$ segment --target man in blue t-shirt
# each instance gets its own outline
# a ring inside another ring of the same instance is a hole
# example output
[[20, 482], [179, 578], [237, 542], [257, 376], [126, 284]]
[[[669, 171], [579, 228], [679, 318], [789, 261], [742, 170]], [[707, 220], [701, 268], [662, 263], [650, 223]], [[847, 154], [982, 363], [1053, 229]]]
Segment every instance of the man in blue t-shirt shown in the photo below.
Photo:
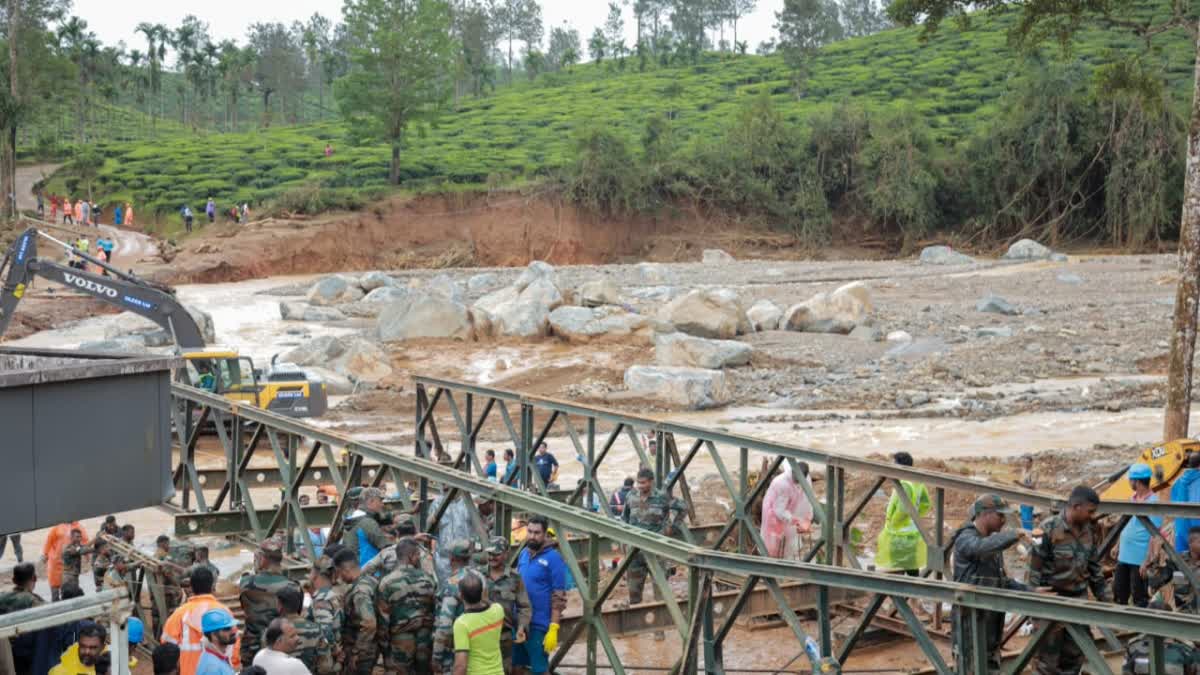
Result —
[[556, 479], [559, 464], [557, 460], [548, 450], [547, 444], [544, 442], [539, 445], [537, 453], [534, 460], [535, 466], [541, 477], [544, 484], [548, 486]]
[[485, 453], [485, 476], [488, 481], [493, 482], [497, 482], [498, 467], [496, 461], [494, 450], [488, 449]]
[[532, 614], [527, 639], [523, 644], [514, 645], [512, 663], [514, 667], [525, 667], [535, 675], [549, 672], [548, 655], [553, 653], [557, 647], [560, 618], [566, 603], [566, 566], [556, 547], [547, 539], [548, 521], [544, 516], [534, 515], [527, 524], [525, 546], [519, 556], [518, 569], [527, 592], [532, 610]]

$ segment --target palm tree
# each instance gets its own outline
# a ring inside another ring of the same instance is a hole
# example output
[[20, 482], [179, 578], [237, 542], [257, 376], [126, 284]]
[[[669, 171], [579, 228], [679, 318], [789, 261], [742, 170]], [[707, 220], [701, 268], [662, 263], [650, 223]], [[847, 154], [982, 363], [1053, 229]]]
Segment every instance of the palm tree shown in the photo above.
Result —
[[[85, 94], [88, 71], [85, 62], [89, 51], [87, 43], [90, 36], [95, 42], [94, 35], [90, 35], [87, 31], [87, 22], [77, 17], [72, 16], [69, 20], [61, 25], [57, 31], [57, 36], [60, 50], [75, 66], [77, 71], [79, 90], [79, 94], [82, 98]], [[79, 143], [85, 143], [86, 106], [77, 100], [74, 106], [76, 110], [77, 132]]]
[[[135, 30], [145, 36], [148, 46], [146, 54], [146, 60], [149, 71], [149, 89], [152, 95], [161, 95], [161, 69], [166, 50], [166, 41], [171, 32], [162, 24], [151, 24], [146, 21], [138, 24]], [[152, 118], [152, 125], [156, 126], [157, 119], [152, 103], [147, 108]], [[159, 112], [161, 112], [161, 96], [159, 96], [160, 107]]]

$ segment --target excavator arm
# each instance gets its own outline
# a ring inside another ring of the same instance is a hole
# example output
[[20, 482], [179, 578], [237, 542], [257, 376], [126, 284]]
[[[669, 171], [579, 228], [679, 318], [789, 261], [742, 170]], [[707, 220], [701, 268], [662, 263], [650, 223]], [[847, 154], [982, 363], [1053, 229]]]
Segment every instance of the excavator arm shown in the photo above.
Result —
[[125, 310], [133, 312], [150, 319], [170, 333], [181, 351], [203, 350], [205, 344], [202, 333], [196, 322], [174, 295], [130, 274], [122, 273], [83, 253], [74, 250], [74, 255], [115, 272], [114, 276], [106, 277], [37, 257], [37, 238], [40, 232], [32, 228], [25, 231], [12, 246], [5, 258], [6, 270], [0, 265], [0, 274], [4, 275], [3, 285], [0, 289], [0, 336], [4, 333], [18, 304], [34, 278], [39, 276], [81, 292]]

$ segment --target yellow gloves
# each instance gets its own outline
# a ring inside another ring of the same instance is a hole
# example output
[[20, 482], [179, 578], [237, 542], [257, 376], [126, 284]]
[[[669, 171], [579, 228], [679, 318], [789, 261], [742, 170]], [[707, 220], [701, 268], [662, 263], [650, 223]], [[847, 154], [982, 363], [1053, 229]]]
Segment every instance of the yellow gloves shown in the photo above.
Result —
[[558, 645], [558, 640], [559, 624], [555, 623], [551, 623], [549, 626], [543, 641], [543, 648], [547, 654], [552, 654], [556, 649]]

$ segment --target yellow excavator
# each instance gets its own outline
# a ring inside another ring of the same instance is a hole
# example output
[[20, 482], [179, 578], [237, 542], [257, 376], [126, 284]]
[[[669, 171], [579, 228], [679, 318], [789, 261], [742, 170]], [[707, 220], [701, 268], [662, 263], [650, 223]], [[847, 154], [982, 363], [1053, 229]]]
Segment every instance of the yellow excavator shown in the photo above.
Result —
[[[1146, 448], [1135, 462], [1143, 463], [1149, 466], [1152, 472], [1151, 489], [1156, 492], [1169, 491], [1173, 482], [1186, 467], [1187, 459], [1191, 454], [1200, 452], [1200, 441], [1189, 439], [1180, 439]], [[1130, 500], [1133, 492], [1128, 480], [1122, 479], [1128, 470], [1128, 466], [1105, 480], [1108, 485], [1101, 494], [1102, 500]]]
[[[29, 228], [16, 240], [0, 263], [0, 276], [4, 280], [0, 290], [0, 336], [4, 333], [20, 300], [35, 277], [39, 276], [150, 319], [170, 333], [186, 365], [178, 377], [181, 381], [243, 403], [294, 417], [316, 417], [326, 413], [328, 402], [325, 382], [312, 378], [292, 364], [273, 364], [266, 372], [256, 369], [252, 360], [232, 351], [206, 349], [202, 331], [196, 321], [176, 298], [173, 289], [119, 270], [35, 228]], [[37, 256], [38, 238], [43, 238], [64, 249], [77, 266], [71, 266]], [[88, 262], [108, 272], [107, 276], [93, 273], [86, 268]]]

